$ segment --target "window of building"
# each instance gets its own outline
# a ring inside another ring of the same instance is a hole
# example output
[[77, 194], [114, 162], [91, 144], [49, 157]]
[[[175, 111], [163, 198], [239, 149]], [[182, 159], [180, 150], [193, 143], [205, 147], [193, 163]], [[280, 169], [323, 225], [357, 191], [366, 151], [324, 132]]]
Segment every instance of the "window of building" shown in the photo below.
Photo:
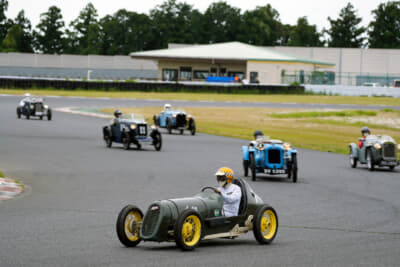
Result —
[[176, 69], [163, 69], [162, 72], [162, 80], [165, 81], [177, 81], [178, 79], [178, 70]]
[[209, 74], [208, 70], [194, 70], [193, 75], [195, 80], [196, 79], [206, 79], [209, 75]]
[[181, 67], [180, 70], [180, 80], [192, 80], [192, 68], [190, 67]]
[[231, 71], [233, 72], [228, 72], [228, 77], [237, 77], [241, 80], [243, 80], [245, 76], [243, 72], [237, 72]]
[[220, 68], [219, 75], [219, 76], [224, 77], [226, 77], [226, 68]]
[[210, 75], [210, 76], [214, 77], [217, 76], [217, 68], [211, 68]]

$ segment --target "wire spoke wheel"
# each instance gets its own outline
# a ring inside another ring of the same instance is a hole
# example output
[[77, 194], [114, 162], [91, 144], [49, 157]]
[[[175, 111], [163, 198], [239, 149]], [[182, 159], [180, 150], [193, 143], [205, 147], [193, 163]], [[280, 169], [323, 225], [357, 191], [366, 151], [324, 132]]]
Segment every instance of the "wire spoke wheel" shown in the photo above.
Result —
[[119, 239], [122, 244], [128, 247], [133, 247], [137, 245], [141, 241], [140, 236], [140, 229], [142, 222], [143, 218], [143, 214], [141, 210], [137, 207], [132, 205], [128, 205], [122, 209], [118, 216], [116, 226], [117, 235]]
[[278, 218], [276, 213], [274, 209], [268, 205], [264, 205], [258, 209], [255, 217], [253, 221], [253, 233], [257, 241], [261, 244], [267, 244], [271, 243], [274, 239], [277, 233], [278, 229]]
[[183, 250], [193, 250], [197, 246], [200, 241], [202, 234], [202, 228], [203, 224], [200, 215], [194, 210], [186, 210], [179, 216], [177, 222], [175, 226], [175, 240], [177, 245]]

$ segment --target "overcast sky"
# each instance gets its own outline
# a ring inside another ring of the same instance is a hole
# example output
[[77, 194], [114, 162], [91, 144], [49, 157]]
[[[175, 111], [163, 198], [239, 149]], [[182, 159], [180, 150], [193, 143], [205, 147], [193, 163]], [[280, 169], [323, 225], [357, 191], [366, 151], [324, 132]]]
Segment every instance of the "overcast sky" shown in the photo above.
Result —
[[[338, 17], [340, 10], [350, 1], [358, 11], [358, 15], [363, 18], [362, 24], [367, 25], [373, 17], [370, 12], [377, 7], [381, 3], [389, 1], [371, 0], [308, 0], [272, 0], [268, 1], [256, 0], [226, 0], [230, 5], [239, 8], [243, 11], [253, 9], [257, 6], [262, 6], [269, 3], [279, 12], [282, 23], [294, 25], [299, 17], [307, 16], [310, 24], [316, 24], [319, 31], [324, 27], [329, 28], [328, 16], [335, 19]], [[40, 14], [47, 11], [50, 6], [55, 5], [61, 9], [64, 20], [67, 25], [78, 16], [80, 11], [91, 1], [98, 12], [100, 18], [124, 8], [130, 11], [149, 14], [149, 11], [157, 5], [163, 4], [164, 0], [143, 0], [139, 1], [135, 0], [94, 0], [90, 1], [82, 0], [9, 0], [9, 8], [7, 13], [7, 17], [14, 19], [20, 10], [24, 9], [26, 15], [30, 20], [34, 27], [40, 22]], [[180, 2], [185, 2], [204, 12], [211, 3], [219, 1], [205, 0], [193, 0], [179, 1]]]

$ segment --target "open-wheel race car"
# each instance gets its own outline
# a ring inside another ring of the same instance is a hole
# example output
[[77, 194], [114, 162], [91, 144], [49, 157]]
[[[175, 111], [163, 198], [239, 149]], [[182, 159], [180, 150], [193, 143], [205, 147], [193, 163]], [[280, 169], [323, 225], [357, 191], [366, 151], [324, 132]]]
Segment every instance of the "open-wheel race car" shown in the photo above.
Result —
[[153, 145], [156, 150], [160, 152], [162, 145], [162, 140], [161, 135], [156, 126], [148, 126], [145, 120], [142, 116], [135, 114], [126, 114], [120, 118], [116, 118], [111, 120], [110, 124], [103, 126], [102, 130], [103, 132], [103, 138], [105, 142], [107, 147], [111, 147], [113, 142], [123, 144], [123, 148], [127, 150], [129, 149], [131, 144], [136, 145], [138, 149], [141, 149], [142, 144], [148, 144]]
[[171, 104], [166, 104], [163, 111], [159, 115], [154, 115], [153, 120], [154, 118], [154, 124], [162, 128], [166, 128], [171, 135], [173, 129], [179, 130], [180, 134], [183, 134], [185, 129], [190, 131], [191, 135], [195, 135], [196, 131], [196, 126], [194, 118], [190, 114], [186, 114], [185, 110], [179, 109], [172, 109]]
[[389, 136], [385, 135], [369, 135], [365, 138], [359, 138], [359, 142], [358, 145], [354, 143], [350, 143], [349, 160], [351, 167], [356, 168], [358, 162], [362, 164], [367, 164], [368, 170], [373, 171], [377, 167], [382, 167], [386, 166], [393, 170], [396, 166], [400, 164], [399, 156], [400, 149], [400, 145], [397, 145], [393, 138]]
[[244, 174], [247, 178], [249, 169], [251, 170], [252, 181], [255, 181], [258, 173], [264, 173], [270, 175], [285, 175], [295, 183], [297, 182], [297, 175], [298, 171], [297, 160], [297, 150], [293, 149], [289, 143], [285, 143], [279, 140], [273, 140], [261, 135], [256, 135], [257, 131], [255, 132], [256, 140], [251, 142], [248, 146], [242, 146], [242, 149]]
[[204, 187], [201, 192], [192, 197], [188, 198], [173, 199], [156, 201], [149, 206], [144, 215], [142, 211], [136, 206], [130, 205], [125, 206], [118, 215], [116, 226], [117, 235], [121, 243], [128, 247], [134, 247], [139, 244], [142, 240], [159, 242], [168, 241], [176, 242], [174, 243], [183, 250], [192, 250], [203, 240], [222, 238], [228, 238], [232, 239], [252, 230], [256, 240], [261, 244], [267, 244], [273, 242], [278, 230], [278, 218], [277, 214], [273, 208], [262, 201], [262, 200], [243, 179], [236, 179], [232, 182], [239, 186], [242, 192], [238, 216], [230, 217], [226, 217], [222, 216], [223, 210], [223, 200], [220, 194], [216, 193], [214, 187]]
[[25, 116], [26, 119], [30, 119], [32, 117], [38, 117], [42, 121], [43, 117], [47, 117], [48, 121], [52, 119], [52, 112], [50, 108], [46, 105], [44, 103], [44, 99], [40, 97], [34, 96], [28, 96], [21, 100], [19, 105], [16, 110], [18, 120], [19, 118], [20, 120], [21, 116]]

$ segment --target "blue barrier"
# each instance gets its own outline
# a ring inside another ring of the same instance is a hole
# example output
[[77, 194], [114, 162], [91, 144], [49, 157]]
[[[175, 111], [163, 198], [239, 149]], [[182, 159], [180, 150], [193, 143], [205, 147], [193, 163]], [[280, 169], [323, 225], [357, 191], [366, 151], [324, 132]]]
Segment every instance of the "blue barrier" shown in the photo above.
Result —
[[209, 76], [206, 78], [206, 82], [223, 83], [231, 83], [235, 82], [235, 77], [219, 77], [213, 76]]

